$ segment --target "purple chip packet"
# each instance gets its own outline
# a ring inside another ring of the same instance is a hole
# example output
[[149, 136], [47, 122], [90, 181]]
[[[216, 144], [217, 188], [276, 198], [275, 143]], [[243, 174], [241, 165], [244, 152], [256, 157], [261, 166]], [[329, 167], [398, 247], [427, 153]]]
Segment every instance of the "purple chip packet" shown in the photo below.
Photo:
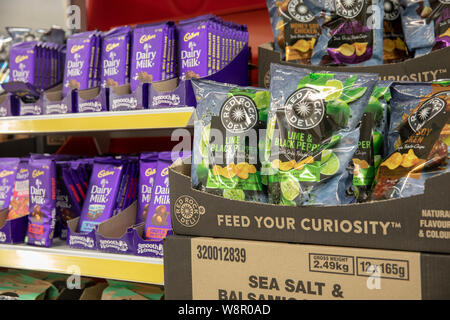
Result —
[[29, 223], [27, 233], [25, 240], [27, 244], [39, 246], [50, 247], [52, 244], [55, 226], [56, 208], [56, 173], [55, 162], [52, 157], [43, 155], [32, 155], [30, 159], [29, 166], [30, 177], [29, 178], [29, 192], [30, 196], [29, 211]]
[[89, 232], [93, 230], [95, 226], [108, 219], [112, 216], [123, 172], [123, 163], [121, 160], [111, 159], [105, 159], [97, 158], [94, 163], [93, 169], [87, 194], [82, 209], [78, 228], [80, 232]]
[[118, 27], [104, 34], [103, 38], [101, 58], [102, 57], [100, 65], [101, 67], [101, 86], [104, 87], [120, 86], [129, 83], [129, 53], [131, 36], [130, 38], [131, 27]]
[[155, 181], [158, 156], [158, 152], [142, 153], [141, 155], [139, 165], [139, 186], [138, 195], [137, 214], [136, 223], [140, 223], [146, 221], [147, 215], [149, 211], [151, 203], [153, 186]]
[[20, 158], [0, 158], [0, 210], [7, 208], [9, 208], [11, 200], [13, 193], [16, 176], [20, 162]]

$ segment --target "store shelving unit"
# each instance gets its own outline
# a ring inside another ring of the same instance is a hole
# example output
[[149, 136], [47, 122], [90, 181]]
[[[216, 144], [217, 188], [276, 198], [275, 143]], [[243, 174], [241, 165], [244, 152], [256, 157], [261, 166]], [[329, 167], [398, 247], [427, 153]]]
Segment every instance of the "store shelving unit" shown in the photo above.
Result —
[[[44, 248], [22, 244], [16, 245], [0, 244], [0, 267], [5, 267], [50, 272], [70, 274], [77, 270], [83, 276], [87, 276], [160, 285], [164, 285], [163, 259], [152, 258], [130, 255], [112, 254], [95, 251], [74, 249], [67, 247], [63, 241], [55, 239], [52, 248]], [[192, 128], [195, 117], [194, 107], [181, 107], [175, 108], [140, 110], [130, 112], [111, 112], [79, 113], [60, 115], [50, 115], [11, 117], [0, 118], [0, 134], [16, 134], [45, 135], [60, 134], [67, 135], [88, 133], [96, 135], [110, 135], [115, 132], [125, 134], [148, 135], [151, 131], [170, 130], [176, 128]]]
[[0, 266], [14, 268], [58, 273], [71, 274], [78, 271], [83, 276], [87, 276], [136, 282], [163, 285], [164, 283], [163, 259], [152, 258], [129, 255], [112, 254], [96, 251], [72, 249], [68, 247], [61, 241], [55, 240], [54, 245], [50, 248], [44, 248], [25, 245], [0, 245]]
[[192, 127], [194, 119], [194, 108], [190, 107], [181, 107], [177, 108], [170, 108], [146, 110], [139, 110], [131, 112], [108, 112], [86, 113], [79, 113], [59, 115], [26, 116], [16, 117], [6, 117], [0, 119], [0, 134], [42, 134], [61, 133], [84, 132], [115, 131], [121, 131], [128, 130], [130, 131], [141, 130]]

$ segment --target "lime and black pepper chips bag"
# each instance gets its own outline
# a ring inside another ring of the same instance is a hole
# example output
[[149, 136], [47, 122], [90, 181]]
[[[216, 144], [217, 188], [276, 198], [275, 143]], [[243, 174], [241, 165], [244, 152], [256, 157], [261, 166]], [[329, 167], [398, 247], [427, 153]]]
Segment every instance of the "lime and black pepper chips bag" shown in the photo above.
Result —
[[303, 2], [303, 0], [286, 0], [282, 1], [266, 0], [271, 22], [274, 39], [275, 48], [283, 50], [285, 54], [285, 60], [290, 61], [295, 60], [303, 64], [310, 64], [313, 50], [318, 38], [320, 34], [320, 28], [317, 19]]
[[373, 0], [304, 0], [304, 2], [316, 18], [321, 28], [321, 34], [314, 49], [311, 61], [313, 65], [352, 65], [369, 66], [383, 64], [383, 1]]
[[390, 86], [393, 81], [378, 81], [366, 107], [361, 120], [360, 128], [360, 136], [357, 149], [352, 158], [349, 168], [351, 171], [352, 183], [352, 187], [347, 190], [349, 197], [354, 197], [354, 200], [361, 202], [369, 199], [374, 179], [379, 166], [387, 151], [387, 135], [389, 128], [389, 116], [390, 110], [389, 106], [390, 96]]
[[391, 121], [388, 139], [389, 155], [380, 165], [376, 176], [372, 199], [376, 200], [406, 197], [423, 193], [426, 180], [431, 177], [449, 171], [449, 162], [448, 158], [450, 141], [450, 80], [432, 82], [430, 83], [393, 83], [391, 90]]
[[265, 147], [263, 174], [267, 176], [270, 203], [298, 206], [318, 204], [330, 205], [343, 203], [345, 196], [339, 187], [345, 179], [346, 167], [358, 144], [359, 130], [355, 129], [361, 118], [377, 80], [376, 74], [352, 73], [314, 73], [309, 70], [273, 64], [271, 64], [271, 99]]
[[261, 163], [259, 157], [263, 149], [264, 137], [270, 98], [269, 92], [263, 89], [220, 84], [215, 82], [193, 79], [193, 85], [197, 101], [197, 111], [199, 120], [195, 122], [192, 171], [191, 176], [194, 187], [218, 195], [237, 200], [266, 201], [260, 174]]
[[52, 244], [54, 233], [56, 214], [56, 170], [55, 161], [52, 156], [40, 155], [31, 155], [29, 163], [29, 194], [30, 198], [29, 207], [29, 221], [27, 234], [25, 240], [27, 244], [39, 246], [50, 247]]

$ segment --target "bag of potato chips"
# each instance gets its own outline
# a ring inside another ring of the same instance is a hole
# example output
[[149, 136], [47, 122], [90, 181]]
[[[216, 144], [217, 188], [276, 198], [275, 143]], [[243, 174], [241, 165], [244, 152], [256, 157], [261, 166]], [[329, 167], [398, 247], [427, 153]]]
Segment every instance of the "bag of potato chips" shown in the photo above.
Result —
[[446, 47], [450, 45], [450, 5], [449, 1], [443, 0], [424, 0], [420, 1], [414, 0], [401, 0], [403, 8], [401, 17], [407, 45], [410, 51], [415, 51], [415, 57], [429, 53], [432, 49], [434, 50]]
[[263, 144], [270, 98], [269, 91], [257, 88], [222, 84], [216, 82], [193, 79], [192, 81], [197, 101], [197, 111], [199, 120], [195, 122], [192, 172], [191, 174], [193, 187], [218, 195], [237, 200], [265, 201], [265, 193], [262, 185], [260, 173], [260, 150], [263, 150]]
[[449, 171], [448, 153], [450, 142], [450, 80], [427, 83], [393, 83], [391, 90], [391, 121], [389, 137], [389, 147], [396, 149], [381, 163], [376, 176], [372, 199], [375, 200], [405, 197], [423, 193], [425, 180], [435, 175]]
[[383, 16], [383, 1], [373, 0], [304, 0], [304, 2], [320, 24], [321, 34], [314, 49], [311, 61], [313, 65], [350, 65], [369, 66], [378, 65], [383, 63], [383, 32], [382, 28]]
[[344, 195], [338, 189], [349, 162], [358, 145], [359, 131], [357, 127], [377, 80], [377, 75], [360, 73], [353, 74], [345, 73], [315, 73], [305, 69], [271, 64], [271, 99], [265, 146], [264, 163], [264, 173], [268, 179], [269, 200], [271, 203], [297, 206], [314, 204], [329, 205], [342, 203]]
[[290, 61], [295, 60], [303, 64], [310, 64], [313, 50], [318, 38], [320, 34], [320, 30], [318, 22], [316, 18], [309, 10], [302, 0], [286, 0], [282, 1], [270, 0], [266, 0], [268, 8], [275, 40], [274, 43], [276, 49], [285, 50], [285, 55], [286, 61]]
[[383, 61], [385, 64], [399, 62], [408, 58], [412, 56], [405, 43], [405, 37], [403, 32], [401, 16], [401, 3], [397, 0], [384, 0], [384, 9], [383, 32]]
[[372, 187], [374, 178], [381, 161], [384, 157], [386, 148], [385, 145], [386, 141], [385, 137], [388, 131], [389, 125], [388, 121], [390, 93], [389, 88], [393, 81], [379, 81], [372, 94], [362, 116], [360, 127], [360, 136], [357, 149], [349, 165], [351, 180], [351, 185], [347, 192], [349, 196], [360, 202], [367, 200], [370, 194]]

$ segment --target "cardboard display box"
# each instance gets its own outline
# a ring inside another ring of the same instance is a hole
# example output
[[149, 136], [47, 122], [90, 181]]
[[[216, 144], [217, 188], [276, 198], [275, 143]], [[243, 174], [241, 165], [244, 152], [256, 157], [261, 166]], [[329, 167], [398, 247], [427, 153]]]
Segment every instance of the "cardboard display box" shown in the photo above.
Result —
[[353, 299], [368, 300], [376, 299], [391, 300], [450, 299], [450, 255], [431, 254], [396, 251], [319, 246], [224, 239], [217, 239], [200, 237], [170, 236], [165, 239], [164, 244], [165, 256], [164, 260], [165, 298], [169, 300], [203, 299], [212, 300], [256, 300], [325, 299], [334, 300]]
[[339, 72], [363, 72], [378, 73], [381, 80], [410, 81], [420, 82], [423, 81], [432, 81], [438, 79], [446, 79], [450, 78], [450, 48], [445, 48], [421, 57], [407, 60], [403, 62], [369, 67], [331, 67], [303, 65], [292, 62], [286, 62], [281, 60], [281, 53], [274, 50], [273, 43], [269, 42], [258, 47], [258, 86], [268, 88], [270, 84], [270, 63], [277, 63], [311, 69], [315, 71], [319, 70], [323, 70]]
[[179, 159], [169, 168], [171, 215], [172, 227], [175, 234], [286, 242], [332, 245], [342, 246], [427, 252], [450, 253], [450, 204], [448, 193], [450, 186], [450, 172], [427, 180], [425, 187], [425, 193], [411, 197], [351, 205], [295, 207], [231, 200], [191, 188], [190, 169], [190, 157], [183, 162]]

